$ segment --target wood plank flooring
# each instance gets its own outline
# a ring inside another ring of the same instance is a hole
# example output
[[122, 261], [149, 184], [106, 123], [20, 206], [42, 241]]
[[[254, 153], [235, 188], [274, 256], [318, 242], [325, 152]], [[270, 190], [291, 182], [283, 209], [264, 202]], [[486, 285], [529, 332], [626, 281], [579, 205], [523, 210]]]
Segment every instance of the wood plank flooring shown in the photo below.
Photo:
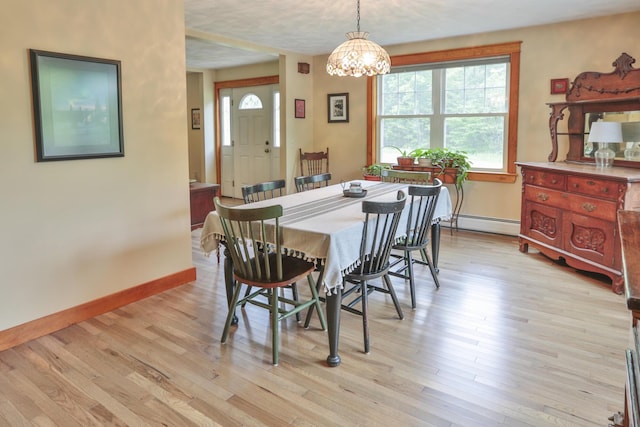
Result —
[[199, 248], [199, 229], [193, 235], [193, 257], [198, 280], [0, 353], [0, 426], [146, 426], [243, 426], [607, 426], [609, 416], [623, 409], [625, 372], [624, 351], [629, 342], [630, 319], [623, 296], [612, 294], [609, 285], [596, 278], [553, 263], [538, 253], [520, 254], [516, 238], [461, 231], [442, 234], [440, 289], [435, 290], [427, 270], [418, 267], [418, 308], [412, 312], [407, 284], [394, 277], [393, 281], [405, 311], [405, 320], [398, 320], [389, 296], [371, 296], [371, 354], [363, 354], [361, 319], [343, 311], [340, 341], [341, 367], [329, 368], [325, 362], [328, 351], [327, 334], [321, 330], [316, 316], [307, 331], [292, 318], [282, 323], [280, 366], [272, 367], [267, 311], [249, 305], [225, 345], [219, 343], [227, 310], [222, 265], [217, 264], [215, 254], [206, 259]]

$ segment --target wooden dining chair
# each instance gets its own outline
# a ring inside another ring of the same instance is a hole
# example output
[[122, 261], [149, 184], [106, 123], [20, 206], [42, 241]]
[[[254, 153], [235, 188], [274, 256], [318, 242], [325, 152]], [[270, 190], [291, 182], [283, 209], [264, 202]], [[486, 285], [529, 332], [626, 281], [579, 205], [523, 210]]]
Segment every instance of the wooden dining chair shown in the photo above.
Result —
[[329, 173], [315, 175], [294, 177], [294, 181], [297, 192], [301, 192], [306, 191], [325, 186], [328, 186], [331, 179], [331, 174]]
[[[298, 257], [284, 254], [281, 246], [282, 236], [279, 220], [283, 212], [282, 205], [277, 205], [248, 209], [234, 208], [220, 204], [220, 200], [217, 196], [214, 201], [224, 232], [224, 242], [232, 260], [233, 270], [234, 290], [222, 336], [221, 342], [226, 343], [236, 308], [246, 302], [269, 310], [272, 330], [272, 364], [279, 365], [279, 322], [308, 308], [317, 311], [322, 329], [326, 331], [326, 322], [312, 273], [315, 268], [315, 264]], [[305, 301], [299, 301], [298, 298], [290, 299], [278, 295], [279, 289], [307, 278], [311, 297]], [[257, 289], [248, 295], [241, 298], [242, 283]]]
[[385, 170], [387, 169], [381, 171], [381, 177], [383, 182], [403, 183], [421, 185], [427, 185], [431, 183], [431, 172], [415, 171], [393, 170]]
[[[430, 232], [434, 214], [442, 184], [440, 180], [436, 178], [431, 186], [408, 186], [409, 204], [406, 231], [403, 237], [393, 245], [393, 249], [401, 252], [401, 254], [392, 253], [391, 268], [389, 274], [409, 280], [412, 310], [416, 308], [415, 282], [413, 264], [417, 263], [428, 266], [436, 287], [440, 286], [437, 273], [427, 251], [427, 246], [430, 241]], [[413, 258], [412, 252], [419, 251], [421, 259]]]
[[[362, 316], [364, 344], [364, 352], [369, 354], [370, 350], [368, 311], [368, 297], [370, 293], [377, 291], [390, 295], [395, 306], [399, 318], [403, 320], [404, 316], [389, 276], [389, 264], [390, 254], [400, 219], [406, 200], [406, 194], [399, 190], [396, 201], [386, 202], [362, 201], [362, 210], [366, 215], [361, 239], [359, 259], [350, 273], [345, 274], [343, 281], [344, 288], [342, 296], [341, 309]], [[372, 283], [373, 279], [382, 279], [382, 284]], [[360, 308], [354, 308], [359, 302]]]
[[242, 191], [243, 199], [245, 204], [256, 202], [262, 200], [271, 199], [275, 197], [282, 196], [286, 185], [285, 179], [280, 179], [278, 180], [263, 182], [251, 185], [246, 185], [242, 187]]
[[299, 156], [300, 166], [300, 173], [302, 176], [307, 175], [316, 175], [330, 172], [329, 171], [329, 147], [326, 152], [302, 152], [302, 149], [299, 149], [300, 157]]

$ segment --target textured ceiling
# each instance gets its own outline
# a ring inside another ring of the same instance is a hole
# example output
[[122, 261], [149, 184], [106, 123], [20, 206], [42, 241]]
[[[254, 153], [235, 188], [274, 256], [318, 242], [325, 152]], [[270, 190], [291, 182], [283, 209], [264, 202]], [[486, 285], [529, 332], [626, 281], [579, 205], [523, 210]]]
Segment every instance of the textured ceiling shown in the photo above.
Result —
[[[186, 54], [187, 68], [216, 69], [275, 60], [279, 53], [293, 52], [311, 55], [328, 54], [345, 39], [345, 32], [356, 30], [356, 1], [329, 2], [314, 0], [185, 0]], [[360, 0], [360, 30], [370, 32], [370, 39], [383, 46], [566, 21], [636, 11], [640, 11], [640, 0], [378, 0]]]

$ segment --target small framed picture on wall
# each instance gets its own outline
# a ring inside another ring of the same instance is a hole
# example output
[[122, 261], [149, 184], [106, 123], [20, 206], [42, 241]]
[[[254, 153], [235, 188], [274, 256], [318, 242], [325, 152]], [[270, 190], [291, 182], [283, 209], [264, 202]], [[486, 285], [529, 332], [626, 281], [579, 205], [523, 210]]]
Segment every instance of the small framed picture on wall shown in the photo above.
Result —
[[567, 78], [563, 78], [559, 79], [551, 79], [550, 88], [550, 93], [553, 94], [566, 94], [568, 90], [569, 83], [569, 79]]
[[301, 99], [295, 99], [295, 118], [305, 118], [305, 100]]
[[349, 122], [349, 93], [339, 93], [337, 94], [328, 94], [328, 122], [331, 123]]
[[200, 129], [201, 127], [201, 110], [198, 108], [196, 108], [191, 110], [192, 128], [193, 129]]

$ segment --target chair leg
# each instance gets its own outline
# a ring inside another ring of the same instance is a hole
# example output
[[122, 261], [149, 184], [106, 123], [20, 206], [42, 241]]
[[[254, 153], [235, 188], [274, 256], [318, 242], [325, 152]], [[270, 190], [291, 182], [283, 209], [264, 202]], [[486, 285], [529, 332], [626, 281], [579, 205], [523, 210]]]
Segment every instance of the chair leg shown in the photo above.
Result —
[[229, 310], [225, 324], [222, 337], [221, 339], [221, 343], [225, 343], [227, 339], [230, 327], [234, 318], [235, 313], [235, 309], [237, 305], [239, 298], [241, 292], [242, 284], [236, 281], [235, 284], [235, 288], [232, 300], [229, 304]]
[[269, 290], [269, 296], [271, 304], [271, 310], [272, 332], [272, 353], [273, 365], [277, 366], [279, 362], [279, 308], [278, 289], [274, 288]]
[[405, 251], [405, 257], [407, 264], [407, 274], [409, 281], [410, 288], [411, 302], [412, 309], [416, 309], [416, 298], [414, 278], [413, 264], [413, 260], [412, 256], [411, 251]]
[[437, 270], [434, 268], [432, 260], [429, 257], [425, 250], [423, 250], [424, 252], [424, 257], [426, 258], [427, 262], [426, 262], [429, 268], [436, 287], [438, 290], [440, 286], [439, 281]]
[[[298, 302], [298, 291], [296, 283], [292, 283], [290, 286], [292, 290], [293, 300], [297, 302]], [[301, 315], [299, 312], [295, 314], [296, 317], [296, 321], [299, 322], [301, 321]]]
[[403, 319], [404, 317], [403, 311], [400, 305], [389, 275], [387, 274], [386, 273], [383, 277], [384, 282], [387, 286], [389, 293], [396, 308], [398, 315], [400, 319]]
[[368, 313], [368, 295], [367, 282], [362, 280], [360, 287], [361, 295], [362, 315], [363, 327], [364, 349], [364, 354], [369, 354], [370, 352], [369, 330]]

